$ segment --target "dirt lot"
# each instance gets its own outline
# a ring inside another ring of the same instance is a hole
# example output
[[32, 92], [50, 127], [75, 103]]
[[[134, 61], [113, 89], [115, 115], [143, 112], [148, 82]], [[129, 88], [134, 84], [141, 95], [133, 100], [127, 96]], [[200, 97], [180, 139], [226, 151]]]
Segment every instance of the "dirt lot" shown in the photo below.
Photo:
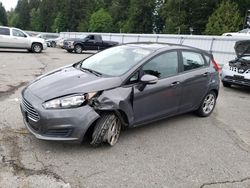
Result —
[[225, 188], [229, 187], [250, 188], [250, 89], [233, 88], [229, 89], [221, 87], [220, 94], [216, 108], [212, 116], [204, 119], [197, 117], [191, 113], [179, 116], [138, 128], [127, 130], [123, 132], [118, 144], [113, 148], [108, 147], [92, 148], [86, 143], [82, 145], [75, 145], [63, 143], [47, 142], [38, 140], [25, 129], [19, 107], [21, 91], [25, 85], [39, 75], [55, 68], [78, 61], [90, 55], [84, 54], [79, 55], [66, 53], [66, 51], [59, 49], [49, 49], [41, 54], [31, 54], [24, 51], [14, 51], [0, 50], [0, 57], [0, 187], [86, 187], [148, 187], [185, 188]]

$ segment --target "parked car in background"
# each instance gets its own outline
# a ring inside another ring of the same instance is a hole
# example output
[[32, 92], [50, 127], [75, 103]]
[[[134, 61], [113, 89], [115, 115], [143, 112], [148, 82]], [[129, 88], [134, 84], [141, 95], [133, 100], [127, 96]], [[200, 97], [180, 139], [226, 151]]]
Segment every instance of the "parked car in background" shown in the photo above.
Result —
[[57, 46], [63, 49], [64, 47], [64, 40], [67, 40], [64, 38], [62, 38], [58, 40], [56, 44]]
[[8, 27], [0, 26], [0, 48], [20, 49], [26, 49], [31, 52], [38, 53], [40, 53], [47, 48], [47, 45], [44, 39], [39, 38], [35, 37], [31, 37], [25, 32], [17, 28]]
[[221, 77], [224, 87], [231, 87], [231, 85], [250, 86], [250, 40], [243, 40], [245, 41], [240, 41], [236, 42], [235, 47], [235, 51], [237, 55], [236, 59], [233, 60], [223, 66]]
[[83, 52], [81, 51], [94, 50], [103, 50], [114, 46], [118, 44], [118, 42], [108, 41], [103, 41], [101, 35], [89, 35], [83, 38], [70, 38], [66, 40], [64, 40], [64, 49], [71, 53], [72, 52], [78, 53], [78, 54]]
[[225, 33], [221, 36], [229, 36], [244, 37], [250, 37], [250, 29], [244, 29], [238, 32]]
[[59, 34], [55, 33], [40, 33], [42, 34], [38, 34], [37, 37], [39, 38], [43, 38], [46, 42], [48, 47], [56, 47], [56, 43], [59, 39]]
[[64, 141], [74, 141], [81, 142], [86, 135], [92, 135], [91, 144], [97, 146], [103, 143], [108, 143], [111, 147], [117, 143], [120, 133], [122, 127], [127, 128], [139, 126], [154, 121], [179, 114], [194, 111], [200, 116], [205, 117], [209, 116], [214, 110], [219, 91], [219, 77], [218, 66], [210, 53], [194, 48], [179, 45], [154, 43], [133, 43], [109, 48], [75, 64], [63, 67], [48, 73], [38, 78], [22, 91], [22, 99], [21, 108], [25, 123], [29, 131], [34, 134], [37, 138], [45, 140]]

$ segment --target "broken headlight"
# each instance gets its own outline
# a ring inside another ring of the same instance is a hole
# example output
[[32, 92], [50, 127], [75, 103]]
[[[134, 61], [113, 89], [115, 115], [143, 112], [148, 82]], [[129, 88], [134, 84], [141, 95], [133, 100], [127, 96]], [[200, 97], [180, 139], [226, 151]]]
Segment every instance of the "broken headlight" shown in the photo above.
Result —
[[83, 105], [83, 104], [86, 100], [90, 100], [91, 98], [95, 96], [96, 93], [94, 91], [93, 93], [89, 93], [84, 95], [76, 95], [68, 96], [56, 99], [51, 100], [44, 103], [43, 102], [43, 107], [46, 109], [60, 109], [71, 108], [75, 108]]

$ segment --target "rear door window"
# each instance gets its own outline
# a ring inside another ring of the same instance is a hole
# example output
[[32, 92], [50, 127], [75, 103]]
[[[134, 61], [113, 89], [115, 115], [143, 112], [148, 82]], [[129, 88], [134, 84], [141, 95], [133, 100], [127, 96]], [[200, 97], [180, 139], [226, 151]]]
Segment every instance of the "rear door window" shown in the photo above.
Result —
[[206, 64], [202, 55], [198, 53], [194, 52], [184, 51], [182, 53], [182, 57], [183, 61], [184, 71], [187, 71], [196, 69], [206, 66]]
[[177, 51], [172, 51], [174, 52], [169, 52], [159, 55], [151, 60], [146, 64], [143, 67], [144, 74], [148, 74], [153, 75], [159, 78], [160, 79], [176, 75], [178, 72], [178, 55]]
[[10, 35], [10, 29], [6, 28], [0, 28], [0, 35]]

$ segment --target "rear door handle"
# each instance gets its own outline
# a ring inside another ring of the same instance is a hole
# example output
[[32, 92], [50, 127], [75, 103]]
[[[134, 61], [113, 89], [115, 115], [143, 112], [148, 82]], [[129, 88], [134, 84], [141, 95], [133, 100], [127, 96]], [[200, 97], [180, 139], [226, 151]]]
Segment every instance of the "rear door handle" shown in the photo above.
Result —
[[172, 87], [180, 85], [180, 82], [178, 81], [174, 82], [170, 85]]

